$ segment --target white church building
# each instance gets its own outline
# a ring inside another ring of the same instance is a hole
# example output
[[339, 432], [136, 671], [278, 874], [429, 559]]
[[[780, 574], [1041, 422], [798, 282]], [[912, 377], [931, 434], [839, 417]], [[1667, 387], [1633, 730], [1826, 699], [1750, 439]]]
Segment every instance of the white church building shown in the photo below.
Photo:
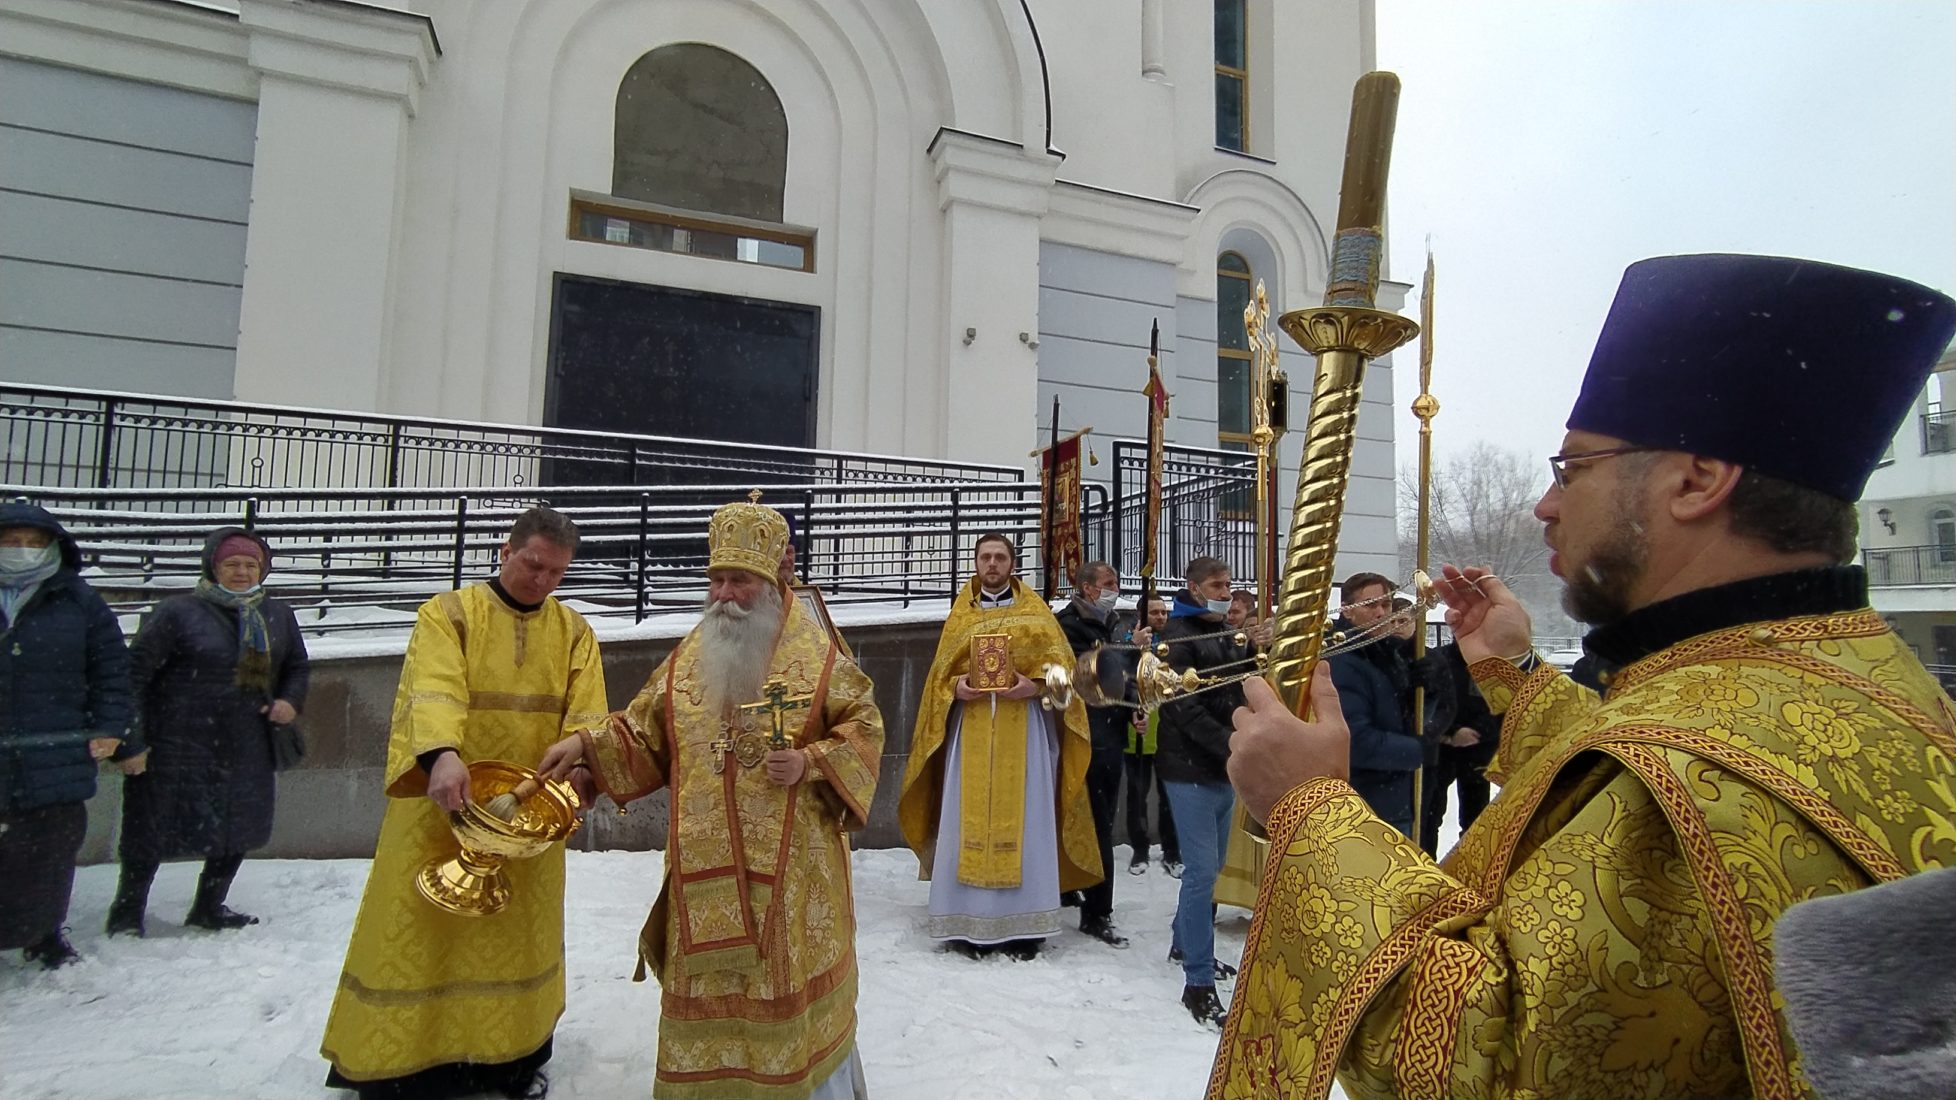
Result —
[[[1353, 82], [1374, 64], [1372, 4], [1324, 0], [396, 0], [0, 0], [0, 380], [200, 398], [777, 444], [1026, 466], [1058, 395], [1065, 429], [1094, 426], [1097, 438], [1142, 435], [1148, 330], [1159, 322], [1174, 444], [1240, 449], [1247, 439], [1249, 385], [1240, 314], [1255, 283], [1267, 285], [1274, 314], [1321, 300]], [[1393, 571], [1393, 372], [1380, 362], [1367, 385], [1339, 568]], [[1282, 337], [1301, 428], [1312, 360]], [[1381, 305], [1405, 309], [1407, 287], [1389, 283]]]

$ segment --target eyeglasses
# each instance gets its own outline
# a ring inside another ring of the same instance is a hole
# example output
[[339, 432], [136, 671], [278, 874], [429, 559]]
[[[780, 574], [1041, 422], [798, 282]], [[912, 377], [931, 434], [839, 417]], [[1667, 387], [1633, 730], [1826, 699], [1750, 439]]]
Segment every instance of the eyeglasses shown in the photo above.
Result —
[[1593, 461], [1625, 455], [1660, 451], [1664, 448], [1641, 446], [1628, 446], [1591, 451], [1560, 454], [1549, 457], [1548, 461], [1551, 468], [1553, 485], [1559, 489], [1566, 489], [1568, 484], [1569, 464]]

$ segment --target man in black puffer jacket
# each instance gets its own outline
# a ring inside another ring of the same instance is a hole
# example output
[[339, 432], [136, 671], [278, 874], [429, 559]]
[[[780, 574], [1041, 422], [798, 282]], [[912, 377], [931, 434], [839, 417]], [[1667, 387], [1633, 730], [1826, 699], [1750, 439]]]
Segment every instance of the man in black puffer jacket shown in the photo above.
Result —
[[[1232, 712], [1244, 703], [1241, 688], [1232, 685], [1169, 702], [1162, 707], [1156, 763], [1172, 808], [1184, 862], [1173, 942], [1186, 971], [1183, 1004], [1197, 1020], [1221, 1026], [1225, 1013], [1215, 989], [1216, 980], [1235, 971], [1214, 959], [1213, 897], [1216, 879], [1226, 854], [1235, 799], [1227, 774]], [[1178, 671], [1192, 668], [1205, 676], [1235, 674], [1251, 669], [1249, 648], [1236, 644], [1224, 618], [1232, 601], [1228, 566], [1214, 557], [1200, 557], [1189, 563], [1185, 575], [1187, 587], [1174, 595], [1169, 620], [1159, 639], [1170, 647], [1165, 661]]]
[[[1092, 753], [1087, 778], [1089, 801], [1105, 876], [1101, 882], [1080, 892], [1081, 931], [1113, 947], [1125, 948], [1129, 942], [1112, 923], [1113, 881], [1112, 841], [1114, 817], [1124, 773], [1124, 755], [1131, 709], [1117, 707], [1087, 707]], [[1084, 565], [1075, 576], [1075, 597], [1054, 615], [1075, 656], [1114, 642], [1119, 579], [1111, 564], [1096, 561]]]
[[126, 734], [133, 712], [127, 652], [116, 616], [78, 574], [81, 553], [71, 537], [47, 511], [24, 502], [0, 504], [0, 949], [24, 948], [27, 958], [51, 969], [78, 958], [63, 934], [78, 852], [87, 826], [86, 800], [95, 793], [97, 762], [111, 754]]
[[1426, 755], [1421, 742], [1408, 733], [1412, 676], [1405, 653], [1383, 623], [1392, 615], [1393, 581], [1377, 573], [1358, 573], [1341, 585], [1341, 614], [1331, 628], [1355, 641], [1367, 630], [1386, 631], [1384, 639], [1331, 657], [1329, 663], [1344, 717], [1351, 734], [1350, 784], [1382, 820], [1414, 839], [1413, 780]]

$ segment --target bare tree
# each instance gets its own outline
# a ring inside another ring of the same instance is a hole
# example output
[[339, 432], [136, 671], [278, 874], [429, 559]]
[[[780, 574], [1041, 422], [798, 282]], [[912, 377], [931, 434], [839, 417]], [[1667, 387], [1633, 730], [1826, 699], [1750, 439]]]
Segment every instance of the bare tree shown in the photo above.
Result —
[[[1547, 484], [1546, 464], [1519, 450], [1481, 441], [1460, 453], [1435, 464], [1429, 496], [1430, 540], [1429, 562], [1435, 570], [1442, 563], [1486, 566], [1506, 581], [1528, 607], [1541, 635], [1573, 634], [1575, 630], [1559, 606], [1560, 583], [1547, 569], [1548, 552], [1532, 510]], [[1415, 568], [1419, 493], [1416, 465], [1403, 466], [1398, 479], [1399, 555], [1402, 576], [1410, 578]]]

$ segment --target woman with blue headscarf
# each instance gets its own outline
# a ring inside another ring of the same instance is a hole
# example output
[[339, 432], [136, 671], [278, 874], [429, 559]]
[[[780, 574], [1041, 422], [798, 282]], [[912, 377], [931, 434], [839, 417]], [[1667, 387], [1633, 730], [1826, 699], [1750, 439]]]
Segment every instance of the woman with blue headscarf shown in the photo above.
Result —
[[116, 756], [125, 774], [119, 888], [108, 917], [106, 932], [142, 936], [149, 889], [162, 860], [202, 855], [205, 862], [186, 925], [215, 931], [242, 928], [257, 919], [227, 908], [224, 900], [246, 853], [269, 840], [274, 812], [275, 741], [304, 704], [309, 672], [306, 648], [292, 610], [264, 593], [271, 555], [267, 544], [249, 531], [234, 527], [217, 530], [205, 542], [202, 577], [193, 593], [162, 601], [132, 643], [132, 678], [141, 711], [135, 735]]

